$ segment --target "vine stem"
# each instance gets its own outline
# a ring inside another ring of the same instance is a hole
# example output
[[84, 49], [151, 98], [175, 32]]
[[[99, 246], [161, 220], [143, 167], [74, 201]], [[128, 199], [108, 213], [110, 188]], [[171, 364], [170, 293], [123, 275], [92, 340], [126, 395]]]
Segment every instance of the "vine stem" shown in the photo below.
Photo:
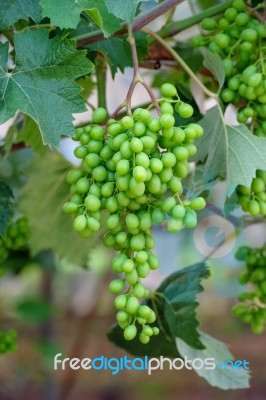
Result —
[[228, 8], [232, 4], [233, 0], [228, 0], [221, 3], [215, 4], [214, 6], [209, 8], [186, 19], [175, 22], [173, 22], [167, 26], [166, 27], [166, 23], [164, 28], [163, 28], [158, 32], [161, 37], [170, 37], [174, 36], [180, 32], [200, 22], [205, 18], [210, 17], [212, 17], [218, 14], [219, 14]]
[[261, 23], [263, 23], [263, 18], [258, 11], [255, 11], [257, 10], [251, 7], [247, 6], [247, 8], [251, 15], [252, 15]]
[[176, 52], [176, 51], [169, 46], [163, 38], [162, 38], [156, 33], [147, 28], [142, 28], [142, 31], [148, 34], [161, 44], [172, 56], [181, 66], [187, 73], [191, 78], [193, 80], [197, 83], [197, 84], [207, 96], [217, 99], [217, 94], [214, 93], [204, 86], [203, 84], [189, 67], [184, 61]]
[[[166, 0], [161, 3], [145, 13], [142, 14], [133, 21], [132, 26], [132, 31], [139, 31], [143, 27], [157, 18], [168, 11], [175, 7], [180, 3], [185, 0]], [[104, 40], [104, 36], [101, 30], [96, 31], [87, 33], [82, 35], [74, 36], [71, 38], [78, 41], [78, 48], [88, 44], [93, 43]], [[123, 34], [127, 33], [127, 24], [121, 24], [121, 29], [114, 34], [114, 36], [119, 36]]]

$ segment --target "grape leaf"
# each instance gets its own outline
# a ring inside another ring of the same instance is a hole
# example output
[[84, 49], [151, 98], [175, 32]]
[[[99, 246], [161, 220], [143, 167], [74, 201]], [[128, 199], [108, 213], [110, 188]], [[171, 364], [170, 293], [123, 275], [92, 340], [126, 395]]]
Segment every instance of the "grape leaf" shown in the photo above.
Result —
[[[206, 278], [209, 276], [209, 272], [205, 264], [199, 263], [179, 271], [169, 276], [155, 292], [163, 295], [163, 299], [164, 315], [173, 337], [179, 337], [185, 341], [188, 344], [196, 348], [204, 348], [200, 340], [198, 331], [197, 330], [198, 323], [195, 312], [198, 304], [195, 300], [198, 293], [200, 293], [203, 289], [200, 282], [202, 278]], [[162, 301], [159, 295], [158, 300]]]
[[72, 228], [73, 221], [70, 215], [66, 215], [62, 210], [62, 205], [70, 199], [69, 186], [64, 179], [71, 166], [62, 156], [57, 153], [50, 152], [44, 155], [35, 157], [30, 163], [27, 169], [27, 182], [22, 191], [20, 202], [20, 208], [27, 217], [31, 231], [34, 232], [29, 241], [29, 246], [33, 257], [42, 250], [53, 250], [61, 256], [66, 258], [70, 261], [79, 265], [85, 265], [87, 260], [90, 247], [100, 238], [96, 233], [92, 238], [86, 240], [80, 237]]
[[13, 199], [14, 201], [12, 190], [2, 181], [0, 181], [0, 236], [4, 236], [6, 235], [7, 227], [9, 220], [13, 213]]
[[[5, 122], [19, 110], [28, 115], [38, 124], [43, 137], [44, 144], [58, 146], [62, 134], [70, 136], [74, 133], [72, 114], [81, 112], [86, 110], [83, 99], [80, 94], [81, 88], [73, 81], [79, 77], [89, 73], [94, 65], [86, 57], [86, 51], [77, 51], [73, 42], [59, 37], [49, 40], [49, 30], [26, 30], [22, 33], [16, 33], [14, 41], [16, 56], [16, 65], [12, 72], [7, 70], [8, 50], [8, 44], [0, 44], [0, 123]], [[36, 48], [41, 48], [42, 52], [36, 52]]]
[[142, 0], [125, 0], [121, 1], [113, 0], [108, 0], [107, 2], [106, 0], [106, 5], [109, 11], [109, 12], [113, 13], [116, 17], [121, 19], [123, 21], [130, 23], [132, 22], [136, 14], [137, 9], [138, 5]]
[[225, 73], [224, 66], [222, 60], [218, 55], [213, 53], [206, 48], [201, 48], [201, 52], [203, 56], [203, 63], [204, 67], [211, 71], [213, 75], [217, 81], [219, 85], [219, 91], [223, 86], [225, 78]]
[[218, 108], [214, 107], [206, 113], [205, 117], [199, 122], [204, 130], [204, 135], [195, 142], [199, 152], [193, 157], [194, 161], [199, 161], [204, 162], [204, 174], [207, 180], [211, 173], [214, 179], [218, 178], [226, 179], [227, 183], [227, 193], [229, 197], [234, 191], [237, 185], [241, 184], [249, 187], [257, 169], [266, 170], [266, 139], [253, 136], [246, 126], [242, 124], [235, 126], [227, 126], [224, 121]]
[[[217, 363], [222, 363], [228, 360], [233, 360], [234, 358], [225, 344], [202, 332], [200, 332], [200, 339], [206, 348], [202, 350], [193, 348], [186, 343], [182, 339], [178, 338], [176, 340], [177, 347], [182, 357], [186, 357], [191, 360], [198, 358], [200, 359], [211, 358], [215, 358]], [[224, 390], [231, 389], [241, 389], [248, 388], [250, 376], [248, 371], [244, 369], [226, 369], [222, 368], [218, 366], [212, 370], [203, 368], [194, 370], [200, 376], [207, 380], [210, 385]]]
[[170, 357], [178, 357], [178, 353], [174, 345], [176, 336], [180, 337], [193, 347], [200, 348], [204, 348], [199, 339], [199, 334], [197, 330], [198, 323], [195, 316], [195, 310], [198, 304], [195, 300], [198, 293], [202, 291], [202, 287], [200, 283], [201, 279], [208, 277], [209, 273], [204, 263], [200, 263], [183, 269], [172, 274], [165, 279], [146, 304], [153, 308], [156, 313], [157, 319], [155, 323], [160, 329], [159, 335], [152, 337], [150, 344], [146, 345], [142, 345], [137, 337], [133, 340], [129, 342], [124, 339], [122, 329], [116, 324], [108, 334], [109, 339], [117, 345], [125, 349], [135, 355], [142, 356], [147, 355], [151, 357], [165, 356]]
[[2, 0], [0, 10], [0, 29], [2, 29], [10, 26], [20, 19], [27, 20], [30, 18], [36, 22], [39, 22], [41, 18], [41, 9], [39, 4], [39, 0]]
[[26, 115], [19, 113], [14, 124], [9, 128], [7, 134], [5, 138], [5, 144], [4, 148], [6, 152], [9, 152], [13, 145], [23, 143], [28, 147], [29, 147], [37, 153], [42, 154], [46, 151], [48, 147], [43, 144], [42, 137], [39, 128], [37, 124], [33, 119]]
[[[113, 78], [119, 68], [122, 73], [123, 73], [126, 67], [132, 67], [133, 65], [131, 52], [129, 44], [126, 36], [121, 36], [108, 39], [102, 42], [87, 46], [88, 49], [93, 51], [95, 50], [105, 54], [107, 60], [110, 66], [111, 71]], [[141, 32], [136, 32], [135, 37], [138, 57], [139, 63], [147, 56], [148, 48], [148, 42], [147, 35]]]
[[[130, 341], [125, 340], [123, 334], [123, 330], [116, 324], [108, 333], [108, 339], [115, 344], [120, 347], [124, 349], [133, 355], [141, 357], [147, 356], [150, 357], [158, 357], [162, 356], [169, 357], [179, 357], [179, 353], [178, 353], [174, 338], [170, 336], [166, 337], [164, 333], [160, 332], [160, 334], [152, 337], [149, 343], [144, 345], [140, 342], [138, 336], [134, 339]], [[165, 327], [165, 321], [161, 320], [161, 321]], [[138, 326], [138, 334], [141, 330]]]
[[42, 15], [51, 18], [51, 23], [60, 27], [61, 28], [76, 28], [80, 20], [80, 13], [85, 10], [85, 11], [89, 16], [99, 27], [103, 32], [105, 36], [109, 36], [120, 28], [120, 23], [117, 18], [113, 15], [112, 10], [109, 12], [103, 0], [63, 0], [59, 1], [49, 0], [41, 0], [40, 2], [43, 10]]

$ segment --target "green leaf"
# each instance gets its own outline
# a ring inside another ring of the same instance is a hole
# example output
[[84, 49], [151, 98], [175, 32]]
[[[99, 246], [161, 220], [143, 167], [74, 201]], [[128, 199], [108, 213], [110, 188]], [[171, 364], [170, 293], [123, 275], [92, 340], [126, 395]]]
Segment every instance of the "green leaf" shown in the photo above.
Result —
[[156, 291], [155, 295], [158, 293], [163, 295], [163, 299], [164, 315], [168, 324], [171, 333], [173, 337], [180, 337], [188, 344], [196, 348], [204, 348], [200, 340], [199, 334], [197, 330], [198, 324], [195, 311], [198, 305], [196, 301], [196, 296], [204, 289], [201, 285], [201, 279], [209, 277], [209, 271], [204, 263], [199, 263], [181, 270], [169, 276]]
[[135, 16], [138, 4], [142, 1], [140, 0], [125, 0], [121, 1], [113, 0], [108, 0], [107, 2], [106, 0], [106, 5], [109, 11], [110, 12], [114, 14], [115, 16], [128, 23], [132, 22]]
[[246, 126], [242, 124], [237, 126], [227, 126], [217, 107], [214, 107], [206, 113], [206, 116], [199, 122], [204, 130], [204, 134], [200, 139], [195, 142], [198, 149], [198, 154], [194, 157], [194, 161], [199, 161], [204, 162], [204, 174], [207, 180], [212, 176], [213, 181], [217, 178], [226, 179], [227, 183], [227, 193], [229, 197], [234, 191], [237, 185], [241, 184], [249, 187], [257, 169], [266, 170], [266, 139], [253, 136]]
[[87, 14], [98, 26], [107, 38], [109, 36], [120, 28], [120, 23], [112, 11], [108, 11], [106, 4], [101, 0], [62, 0], [58, 1], [50, 0], [40, 0], [43, 11], [42, 13], [43, 17], [50, 17], [52, 25], [56, 25], [62, 28], [76, 28], [80, 20], [80, 13], [85, 10]]
[[[38, 124], [43, 137], [44, 144], [58, 146], [62, 134], [70, 136], [74, 133], [72, 114], [81, 112], [86, 110], [83, 99], [80, 93], [80, 86], [73, 81], [81, 76], [89, 73], [94, 65], [86, 57], [86, 51], [77, 51], [73, 42], [59, 37], [49, 40], [49, 30], [26, 30], [22, 33], [16, 33], [14, 42], [16, 54], [16, 65], [12, 72], [8, 72], [7, 68], [8, 50], [8, 44], [0, 44], [0, 91], [1, 95], [0, 108], [0, 123], [5, 122], [19, 110], [28, 115]], [[42, 52], [36, 52], [36, 48], [41, 48]]]
[[6, 152], [9, 152], [13, 145], [16, 144], [24, 143], [26, 147], [29, 147], [37, 153], [42, 155], [46, 151], [48, 147], [43, 144], [42, 137], [39, 128], [37, 124], [33, 119], [26, 115], [20, 113], [16, 119], [14, 123], [9, 129], [5, 138], [5, 144], [4, 148]]
[[39, 4], [39, 0], [2, 0], [0, 10], [0, 29], [2, 29], [10, 26], [20, 19], [27, 20], [30, 18], [36, 22], [39, 22], [41, 18], [41, 9]]
[[[179, 357], [174, 338], [170, 337], [166, 337], [161, 331], [158, 336], [153, 336], [148, 344], [143, 345], [139, 340], [138, 335], [134, 340], [130, 341], [125, 340], [123, 334], [123, 330], [116, 324], [108, 333], [108, 339], [115, 344], [120, 347], [124, 349], [133, 355], [141, 357], [147, 356], [150, 357], [158, 357], [162, 356], [169, 357]], [[138, 332], [140, 333], [140, 328]]]
[[70, 215], [65, 214], [62, 210], [63, 204], [70, 199], [69, 186], [65, 180], [67, 174], [71, 166], [62, 156], [57, 153], [47, 153], [42, 156], [36, 156], [29, 165], [27, 175], [28, 180], [22, 191], [20, 202], [20, 208], [27, 217], [31, 231], [34, 232], [29, 241], [30, 249], [33, 257], [42, 250], [51, 250], [66, 258], [70, 261], [79, 265], [85, 265], [87, 260], [90, 248], [99, 240], [99, 235], [95, 234], [95, 236], [89, 239], [82, 239], [72, 228], [73, 221]]
[[222, 60], [218, 55], [211, 52], [206, 48], [201, 48], [201, 52], [203, 56], [203, 63], [204, 67], [211, 71], [213, 75], [217, 81], [219, 85], [219, 91], [223, 86], [225, 79], [225, 73], [224, 66]]
[[168, 357], [178, 357], [178, 353], [175, 347], [175, 337], [179, 336], [189, 344], [198, 348], [204, 348], [199, 339], [199, 335], [196, 329], [198, 325], [195, 314], [195, 309], [198, 304], [195, 300], [198, 293], [202, 291], [202, 287], [200, 283], [201, 279], [208, 277], [209, 273], [205, 265], [201, 263], [183, 269], [171, 275], [164, 280], [160, 286], [146, 303], [156, 312], [157, 319], [154, 325], [160, 327], [160, 332], [158, 336], [152, 337], [149, 345], [142, 345], [137, 337], [132, 341], [126, 341], [123, 336], [123, 330], [116, 324], [108, 334], [109, 339], [117, 345], [125, 349], [135, 355], [142, 356], [147, 355], [151, 357], [157, 357], [161, 355]]
[[0, 181], [0, 236], [5, 236], [7, 231], [7, 226], [10, 219], [13, 213], [13, 199], [14, 201], [12, 190], [2, 181]]
[[[110, 67], [113, 78], [114, 77], [118, 69], [123, 73], [126, 67], [132, 67], [133, 65], [131, 52], [129, 43], [126, 36], [117, 37], [111, 38], [99, 43], [96, 43], [87, 47], [90, 50], [94, 51], [98, 51], [105, 55]], [[141, 32], [137, 32], [135, 36], [138, 58], [140, 63], [147, 55], [148, 49], [148, 40], [147, 35]]]
[[[234, 359], [232, 355], [225, 344], [202, 332], [200, 334], [200, 339], [206, 348], [204, 350], [200, 350], [193, 348], [186, 343], [182, 339], [178, 338], [176, 340], [177, 347], [182, 357], [186, 357], [191, 360], [198, 358], [202, 359], [209, 358], [215, 358], [216, 363], [222, 363], [228, 360], [232, 360]], [[207, 380], [210, 385], [224, 390], [231, 389], [241, 389], [248, 388], [250, 376], [248, 371], [243, 369], [225, 369], [217, 366], [214, 370], [209, 370], [204, 368], [200, 369], [195, 369], [195, 372], [200, 376]]]
[[219, 180], [218, 178], [214, 178], [212, 173], [208, 174], [205, 174], [204, 169], [204, 164], [198, 163], [195, 167], [194, 171], [192, 173], [185, 181], [185, 185], [184, 185], [187, 190], [187, 196], [190, 197], [196, 197], [203, 194], [207, 194], [203, 197], [206, 197], [211, 191], [213, 187]]

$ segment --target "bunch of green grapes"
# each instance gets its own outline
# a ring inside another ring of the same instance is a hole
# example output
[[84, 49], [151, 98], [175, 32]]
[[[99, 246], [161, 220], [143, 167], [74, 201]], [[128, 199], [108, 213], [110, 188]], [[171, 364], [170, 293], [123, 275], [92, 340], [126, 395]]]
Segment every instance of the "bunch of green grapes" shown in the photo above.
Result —
[[6, 332], [4, 332], [0, 330], [0, 354], [1, 354], [13, 351], [17, 348], [17, 345], [16, 340], [17, 334], [15, 330], [14, 330], [11, 329]]
[[240, 184], [237, 188], [237, 192], [240, 204], [241, 204], [243, 211], [248, 212], [253, 216], [260, 214], [266, 217], [266, 171], [258, 170], [256, 172], [256, 177], [252, 180], [251, 187], [247, 187]]
[[[243, 0], [235, 0], [230, 8], [227, 9], [222, 17], [217, 21], [211, 18], [204, 19], [201, 26], [205, 30], [211, 32], [206, 35], [195, 37], [192, 43], [195, 47], [206, 46], [210, 51], [219, 55], [222, 59], [224, 64], [226, 80], [224, 89], [221, 93], [222, 100], [226, 103], [233, 103], [238, 109], [237, 118], [239, 122], [248, 124], [251, 130], [258, 136], [266, 137], [266, 81], [265, 68], [266, 46], [266, 24], [258, 21], [250, 12]], [[265, 2], [262, 2], [260, 9], [264, 12]]]
[[175, 87], [171, 84], [166, 83], [161, 86], [160, 115], [157, 119], [153, 117], [148, 109], [138, 108], [134, 110], [133, 115], [126, 115], [121, 120], [109, 119], [104, 127], [103, 123], [107, 116], [106, 109], [99, 108], [93, 112], [91, 125], [76, 130], [75, 140], [79, 140], [81, 144], [74, 151], [75, 156], [82, 160], [80, 168], [71, 170], [66, 178], [71, 187], [71, 200], [64, 205], [64, 211], [75, 215], [73, 226], [83, 237], [87, 237], [100, 229], [101, 210], [107, 210], [109, 214], [106, 220], [108, 231], [102, 240], [106, 246], [119, 252], [112, 261], [112, 269], [122, 277], [111, 282], [109, 288], [112, 293], [117, 294], [114, 304], [117, 309], [117, 320], [124, 333], [125, 340], [132, 340], [137, 334], [136, 322], [140, 325], [139, 339], [144, 344], [149, 342], [151, 336], [159, 333], [159, 328], [149, 326], [157, 321], [155, 313], [149, 306], [139, 303], [150, 294], [141, 281], [148, 276], [149, 272], [158, 268], [158, 260], [152, 251], [155, 245], [151, 230], [153, 223], [160, 224], [167, 220], [168, 231], [178, 232], [185, 227], [194, 228], [197, 223], [197, 211], [205, 208], [205, 200], [200, 197], [182, 201], [180, 197], [183, 191], [182, 180], [189, 172], [188, 158], [194, 155], [197, 150], [193, 142], [204, 133], [198, 124], [193, 123], [180, 127], [175, 126], [174, 109], [182, 118], [189, 118], [193, 113], [192, 106], [180, 101]]
[[15, 220], [15, 221], [11, 220], [8, 225], [6, 237], [0, 237], [0, 277], [4, 272], [4, 263], [7, 259], [9, 255], [10, 251], [16, 251], [24, 248], [27, 246], [30, 233], [26, 216], [21, 216]]
[[233, 315], [239, 317], [243, 322], [251, 324], [251, 328], [253, 332], [258, 334], [263, 332], [266, 324], [266, 268], [266, 242], [262, 248], [252, 248], [245, 246], [240, 247], [235, 255], [237, 259], [246, 262], [246, 271], [240, 278], [240, 284], [246, 284], [250, 283], [253, 287], [252, 291], [241, 294], [238, 299], [239, 299], [240, 303], [235, 305], [232, 309]]

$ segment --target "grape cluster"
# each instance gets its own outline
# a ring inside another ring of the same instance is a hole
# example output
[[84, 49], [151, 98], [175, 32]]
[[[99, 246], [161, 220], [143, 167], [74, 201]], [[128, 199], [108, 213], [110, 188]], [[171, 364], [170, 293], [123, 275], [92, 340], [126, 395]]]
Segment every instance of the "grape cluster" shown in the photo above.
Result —
[[240, 204], [241, 204], [243, 211], [248, 212], [253, 216], [260, 214], [266, 217], [266, 171], [258, 170], [256, 172], [256, 177], [252, 180], [251, 187], [247, 187], [242, 185], [237, 186], [237, 192]]
[[[226, 103], [233, 103], [238, 109], [237, 118], [240, 123], [247, 123], [256, 136], [266, 137], [266, 82], [265, 67], [266, 45], [266, 24], [260, 22], [254, 17], [250, 13], [243, 0], [235, 0], [218, 21], [212, 18], [208, 18], [202, 21], [202, 29], [211, 32], [207, 35], [195, 37], [192, 44], [196, 47], [201, 46], [207, 46], [210, 51], [217, 54], [222, 58], [224, 65], [226, 78], [225, 87], [221, 93], [222, 100]], [[262, 6], [262, 12], [264, 12], [265, 3]]]
[[0, 354], [6, 353], [15, 350], [17, 346], [16, 340], [17, 334], [14, 330], [11, 329], [6, 332], [4, 332], [0, 330]]
[[16, 251], [21, 249], [27, 246], [28, 241], [30, 233], [27, 220], [25, 216], [21, 216], [15, 220], [16, 221], [11, 220], [8, 225], [6, 237], [0, 237], [0, 276], [4, 271], [3, 267], [4, 263], [8, 257], [10, 251]]
[[239, 298], [240, 303], [235, 305], [232, 310], [233, 315], [239, 317], [243, 322], [251, 324], [251, 328], [254, 333], [259, 334], [264, 331], [266, 320], [266, 242], [263, 247], [253, 249], [247, 246], [243, 246], [239, 248], [236, 254], [237, 259], [246, 262], [246, 271], [240, 278], [240, 283], [243, 284], [251, 283], [253, 287], [252, 291], [240, 295]]
[[192, 142], [203, 134], [202, 128], [197, 124], [192, 123], [182, 127], [175, 126], [174, 109], [182, 118], [188, 118], [194, 113], [191, 106], [179, 100], [176, 89], [173, 85], [166, 83], [161, 86], [160, 115], [157, 119], [153, 117], [148, 109], [138, 108], [134, 110], [133, 115], [126, 115], [120, 120], [110, 119], [103, 125], [107, 115], [106, 109], [99, 108], [93, 112], [91, 125], [81, 128], [77, 128], [75, 140], [79, 140], [81, 144], [74, 151], [75, 156], [82, 160], [80, 168], [71, 170], [66, 178], [70, 186], [71, 200], [64, 205], [64, 211], [75, 215], [73, 226], [83, 237], [87, 237], [100, 229], [101, 210], [107, 210], [110, 215], [106, 220], [108, 231], [105, 235], [103, 241], [106, 246], [119, 252], [112, 261], [112, 269], [123, 276], [110, 282], [109, 288], [112, 293], [117, 294], [114, 304], [117, 309], [117, 320], [124, 333], [125, 340], [132, 340], [137, 334], [136, 322], [141, 325], [140, 341], [145, 344], [149, 342], [151, 336], [159, 333], [159, 328], [149, 326], [156, 321], [155, 312], [147, 305], [140, 304], [141, 299], [145, 299], [150, 293], [141, 283], [141, 279], [146, 278], [150, 271], [158, 268], [158, 260], [152, 251], [155, 245], [151, 230], [153, 223], [160, 224], [167, 220], [168, 231], [179, 232], [183, 227], [194, 228], [197, 223], [196, 211], [205, 208], [205, 201], [201, 197], [191, 200], [181, 200], [183, 189], [181, 180], [186, 177], [189, 171], [188, 158], [198, 151]]

